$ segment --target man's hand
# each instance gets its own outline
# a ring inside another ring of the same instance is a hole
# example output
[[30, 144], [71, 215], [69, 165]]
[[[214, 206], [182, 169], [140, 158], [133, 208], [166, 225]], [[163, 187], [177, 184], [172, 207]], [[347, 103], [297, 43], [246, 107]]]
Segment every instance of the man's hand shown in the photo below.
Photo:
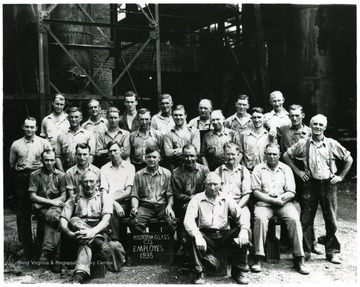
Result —
[[331, 184], [335, 184], [342, 181], [343, 179], [343, 177], [335, 175], [334, 176], [330, 181]]
[[60, 199], [53, 199], [51, 202], [53, 206], [60, 207], [58, 208], [63, 208], [64, 204], [64, 202]]
[[283, 206], [287, 203], [285, 201], [278, 197], [274, 198], [272, 198], [272, 204], [276, 206]]
[[277, 137], [277, 133], [276, 129], [270, 129], [268, 135], [269, 133], [269, 136], [272, 140], [276, 138]]
[[165, 210], [166, 215], [172, 217], [170, 218], [175, 218], [175, 214], [173, 210], [170, 206], [167, 206]]
[[92, 229], [87, 229], [85, 230], [76, 231], [75, 233], [75, 236], [78, 242], [83, 243], [85, 243], [94, 238], [96, 234], [93, 233]]
[[125, 215], [125, 214], [124, 210], [120, 204], [116, 201], [114, 201], [113, 206], [117, 215], [120, 217], [126, 216]]
[[300, 171], [296, 173], [299, 178], [301, 178], [302, 181], [305, 182], [310, 180], [310, 177], [308, 173], [300, 170]]
[[285, 193], [281, 195], [280, 194], [280, 199], [285, 202], [287, 202], [291, 199], [293, 198], [292, 194], [288, 192], [286, 193]]
[[138, 211], [138, 209], [134, 207], [133, 207], [130, 212], [130, 216], [133, 217], [135, 217], [137, 215]]
[[195, 242], [196, 246], [199, 251], [206, 251], [207, 247], [207, 245], [205, 240], [202, 235], [197, 235], [195, 238]]
[[238, 236], [239, 240], [240, 249], [241, 247], [242, 249], [242, 246], [250, 244], [249, 243], [249, 235], [248, 230], [244, 229], [241, 229], [241, 230]]

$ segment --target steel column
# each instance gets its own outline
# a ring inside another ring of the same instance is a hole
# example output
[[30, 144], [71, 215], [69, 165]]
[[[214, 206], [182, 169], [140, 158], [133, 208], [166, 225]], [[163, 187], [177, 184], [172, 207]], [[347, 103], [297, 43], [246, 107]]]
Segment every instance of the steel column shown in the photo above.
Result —
[[160, 34], [159, 15], [159, 4], [154, 4], [155, 6], [155, 29], [157, 37], [156, 40], [156, 57], [157, 77], [157, 88], [158, 98], [160, 98], [161, 93], [162, 93], [161, 78], [161, 49]]

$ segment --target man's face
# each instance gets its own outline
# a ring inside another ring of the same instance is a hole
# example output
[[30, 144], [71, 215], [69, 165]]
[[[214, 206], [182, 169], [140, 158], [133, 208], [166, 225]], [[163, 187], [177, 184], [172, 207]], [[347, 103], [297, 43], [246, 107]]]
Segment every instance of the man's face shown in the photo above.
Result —
[[197, 155], [194, 148], [185, 148], [183, 152], [183, 158], [185, 166], [191, 167], [195, 165], [197, 157]]
[[249, 104], [247, 100], [243, 100], [239, 99], [235, 104], [236, 109], [239, 114], [245, 114], [247, 111], [249, 107]]
[[135, 97], [136, 96], [133, 96], [129, 97], [125, 97], [124, 105], [125, 105], [128, 111], [133, 111], [135, 110], [138, 103]]
[[57, 98], [53, 101], [52, 105], [54, 110], [56, 114], [61, 114], [63, 111], [65, 105], [65, 101]]
[[153, 152], [148, 154], [146, 154], [145, 159], [147, 166], [151, 168], [156, 168], [158, 166], [160, 159], [160, 154], [156, 151]]
[[302, 111], [299, 109], [295, 110], [290, 110], [289, 115], [289, 117], [291, 121], [293, 126], [296, 126], [302, 124], [302, 121], [304, 117], [304, 114], [300, 112]]
[[110, 112], [107, 117], [108, 122], [110, 127], [113, 128], [114, 128], [118, 127], [120, 118], [118, 113], [116, 112]]
[[254, 127], [259, 128], [263, 126], [264, 116], [262, 113], [254, 112], [251, 117], [252, 119], [252, 120]]
[[138, 115], [139, 119], [140, 127], [141, 130], [145, 130], [149, 128], [151, 123], [151, 117], [149, 113], [144, 113], [146, 114], [140, 114]]
[[76, 127], [80, 126], [80, 125], [82, 118], [82, 114], [78, 111], [74, 112], [68, 114], [68, 119], [70, 123], [71, 127]]
[[88, 107], [90, 115], [96, 117], [94, 116], [98, 116], [101, 109], [99, 103], [95, 102], [92, 102], [88, 104]]
[[26, 137], [30, 137], [29, 138], [34, 136], [36, 131], [37, 131], [36, 121], [26, 119], [24, 122], [23, 126], [23, 130]]
[[81, 149], [83, 148], [78, 148], [76, 151], [77, 163], [82, 166], [84, 166], [88, 164], [89, 163], [89, 159], [90, 153], [88, 149], [87, 148]]
[[200, 101], [198, 109], [199, 113], [199, 117], [202, 119], [209, 119], [211, 114], [212, 108], [209, 102], [207, 101]]
[[224, 118], [221, 114], [217, 113], [213, 113], [211, 116], [211, 123], [214, 128], [215, 132], [216, 131], [221, 130], [224, 124]]
[[83, 188], [82, 190], [85, 196], [90, 196], [94, 194], [96, 190], [97, 184], [97, 178], [95, 174], [91, 172], [92, 173], [87, 173], [84, 177], [81, 182], [81, 184]]
[[171, 111], [173, 104], [171, 100], [169, 99], [162, 99], [160, 102], [160, 108], [163, 113], [169, 113]]
[[49, 152], [51, 153], [44, 153], [42, 157], [42, 160], [44, 168], [48, 171], [52, 171], [54, 170], [55, 162], [55, 153], [53, 152]]
[[186, 115], [184, 110], [177, 110], [173, 111], [173, 119], [175, 123], [175, 125], [180, 126], [184, 124], [186, 119]]
[[326, 125], [324, 120], [317, 118], [315, 118], [312, 122], [310, 126], [311, 126], [312, 134], [315, 135], [323, 135], [325, 130], [326, 130]]
[[109, 148], [108, 152], [108, 156], [109, 154], [110, 159], [112, 162], [116, 162], [120, 160], [121, 160], [121, 153], [122, 149], [116, 144], [114, 144]]
[[270, 98], [270, 103], [273, 108], [275, 111], [279, 110], [283, 108], [284, 99], [282, 95], [275, 93], [277, 94], [273, 94]]
[[279, 164], [280, 153], [279, 148], [275, 147], [268, 147], [265, 152], [267, 164], [270, 166], [277, 166], [278, 162]]
[[239, 151], [237, 151], [235, 147], [230, 147], [232, 148], [226, 148], [224, 152], [225, 158], [225, 162], [228, 164], [232, 165], [236, 165], [239, 161], [239, 155], [240, 155]]
[[215, 176], [212, 176], [207, 178], [205, 183], [206, 193], [207, 195], [212, 196], [217, 195], [221, 188], [221, 183], [220, 178]]

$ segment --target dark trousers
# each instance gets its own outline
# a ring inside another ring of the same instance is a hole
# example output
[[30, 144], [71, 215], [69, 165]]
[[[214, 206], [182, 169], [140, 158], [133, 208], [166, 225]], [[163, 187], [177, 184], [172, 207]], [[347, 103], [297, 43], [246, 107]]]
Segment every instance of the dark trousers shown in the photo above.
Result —
[[202, 235], [206, 242], [207, 248], [205, 252], [198, 250], [196, 246], [195, 240], [194, 238], [192, 243], [193, 253], [193, 262], [195, 270], [197, 273], [205, 271], [202, 263], [202, 259], [205, 255], [210, 254], [214, 256], [215, 250], [221, 250], [223, 254], [232, 255], [232, 269], [240, 270], [242, 266], [247, 265], [247, 260], [248, 246], [244, 246], [241, 248], [233, 242], [233, 238], [237, 238], [240, 231], [240, 227], [239, 227], [228, 230], [208, 229], [204, 229], [200, 230]]
[[146, 229], [146, 225], [150, 219], [155, 218], [159, 220], [164, 220], [164, 231], [173, 234], [176, 229], [176, 219], [170, 217], [166, 215], [165, 211], [167, 204], [140, 203], [137, 215], [133, 218], [131, 222], [132, 228], [132, 233], [144, 233]]
[[313, 226], [318, 204], [320, 203], [324, 218], [326, 231], [325, 246], [326, 254], [339, 253], [340, 251], [340, 244], [335, 234], [337, 229], [336, 221], [337, 205], [337, 185], [330, 184], [330, 180], [321, 180], [311, 179], [305, 183], [304, 181], [301, 197], [302, 205], [300, 218], [303, 230], [304, 241], [303, 243], [304, 251], [310, 254], [312, 245], [315, 239], [313, 236]]
[[33, 241], [32, 236], [31, 217], [32, 207], [28, 190], [29, 186], [29, 182], [30, 172], [15, 172], [15, 190], [16, 212], [17, 222], [18, 238], [26, 252], [30, 253], [32, 247]]

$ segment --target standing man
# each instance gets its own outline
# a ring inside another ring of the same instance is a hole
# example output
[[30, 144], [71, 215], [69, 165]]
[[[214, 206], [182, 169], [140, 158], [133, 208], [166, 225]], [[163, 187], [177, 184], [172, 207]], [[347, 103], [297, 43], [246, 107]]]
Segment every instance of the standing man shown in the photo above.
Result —
[[240, 151], [243, 155], [242, 158], [242, 164], [251, 172], [257, 164], [262, 163], [265, 159], [265, 149], [267, 145], [270, 141], [268, 131], [264, 127], [264, 113], [262, 107], [253, 107], [251, 115], [253, 123], [253, 128], [240, 134], [238, 133], [235, 137], [233, 142], [240, 146]]
[[111, 161], [103, 166], [101, 169], [101, 183], [100, 187], [102, 193], [108, 193], [113, 200], [116, 213], [112, 217], [110, 221], [110, 225], [113, 232], [112, 237], [117, 240], [122, 242], [124, 245], [126, 242], [126, 225], [125, 228], [120, 227], [121, 217], [128, 217], [130, 212], [131, 206], [130, 199], [135, 173], [135, 169], [133, 165], [121, 158], [121, 147], [119, 143], [115, 141], [110, 141], [107, 146], [109, 155]]
[[[65, 174], [55, 168], [55, 153], [53, 149], [43, 151], [41, 155], [43, 164], [43, 167], [31, 173], [30, 177], [29, 190], [31, 202], [33, 203], [38, 222], [38, 227], [37, 234], [42, 236], [37, 237], [38, 243], [42, 245], [41, 252], [40, 261], [48, 261], [50, 264], [50, 270], [55, 273], [60, 273], [62, 267], [55, 262], [60, 259], [60, 245], [61, 233], [59, 227], [59, 218], [66, 199]], [[39, 229], [43, 229], [41, 233]]]
[[[286, 162], [303, 182], [303, 188], [301, 196], [301, 201], [304, 208], [301, 208], [301, 222], [304, 234], [304, 248], [307, 259], [310, 259], [312, 246], [314, 241], [312, 229], [313, 224], [319, 202], [322, 210], [325, 223], [326, 233], [324, 240], [327, 261], [336, 264], [340, 264], [341, 260], [339, 256], [340, 250], [340, 244], [335, 234], [337, 229], [336, 221], [337, 205], [337, 183], [342, 181], [350, 169], [353, 161], [349, 151], [348, 151], [335, 140], [324, 136], [324, 132], [327, 127], [327, 119], [323, 114], [318, 114], [310, 119], [310, 125], [312, 134], [309, 139], [302, 139], [287, 150], [283, 157]], [[294, 162], [294, 158], [303, 158], [304, 170], [299, 169]], [[345, 162], [342, 170], [337, 174], [337, 168], [335, 162], [335, 158]]]
[[225, 123], [225, 127], [233, 130], [239, 133], [240, 134], [245, 131], [247, 131], [251, 129], [253, 125], [250, 114], [246, 113], [249, 108], [249, 97], [246, 95], [239, 95], [235, 105], [237, 112], [233, 115], [226, 119]]
[[304, 263], [304, 253], [302, 241], [303, 235], [299, 215], [292, 201], [295, 196], [295, 183], [293, 174], [290, 167], [279, 161], [280, 155], [280, 149], [277, 144], [271, 143], [266, 148], [266, 162], [256, 165], [252, 174], [252, 188], [254, 196], [257, 200], [254, 211], [255, 216], [254, 231], [255, 256], [254, 263], [251, 268], [252, 272], [261, 272], [261, 259], [265, 256], [264, 247], [266, 240], [268, 229], [269, 220], [273, 215], [277, 215], [281, 220], [285, 221], [290, 238], [293, 245], [294, 267], [299, 273], [305, 275], [310, 274]]
[[67, 131], [63, 133], [58, 136], [55, 149], [57, 158], [56, 157], [58, 169], [64, 172], [69, 168], [76, 165], [76, 148], [77, 144], [84, 143], [88, 144], [90, 147], [92, 152], [90, 156], [90, 163], [94, 162], [93, 161], [93, 157], [95, 152], [95, 138], [93, 134], [85, 129], [81, 128], [80, 124], [82, 119], [82, 114], [81, 110], [77, 107], [71, 107], [68, 111], [68, 118], [70, 123], [70, 127]]
[[120, 144], [121, 148], [121, 155], [124, 160], [128, 159], [130, 155], [130, 132], [126, 130], [119, 128], [120, 115], [120, 111], [115, 107], [110, 107], [107, 112], [107, 118], [109, 125], [108, 130], [103, 133], [99, 134], [97, 141], [96, 148], [97, 148], [96, 152], [96, 156], [97, 156], [101, 166], [109, 162], [110, 160], [107, 147], [108, 143], [112, 141], [116, 141]]
[[280, 91], [275, 91], [270, 94], [270, 99], [269, 101], [273, 109], [272, 111], [265, 114], [264, 117], [264, 125], [269, 131], [269, 133], [270, 137], [276, 139], [278, 131], [278, 129], [282, 127], [283, 126], [287, 126], [291, 125], [291, 122], [288, 116], [288, 113], [283, 106], [285, 99], [283, 95]]
[[31, 203], [28, 190], [30, 173], [42, 167], [41, 155], [44, 150], [52, 149], [52, 147], [48, 140], [42, 138], [35, 135], [37, 130], [36, 119], [32, 117], [27, 117], [24, 121], [22, 128], [25, 136], [13, 142], [10, 148], [10, 155], [9, 160], [10, 168], [14, 170], [14, 196], [16, 203], [16, 212], [17, 222], [18, 238], [22, 245], [22, 250], [18, 253], [25, 256], [27, 260], [30, 260], [30, 255], [33, 242], [32, 240], [31, 219]]
[[[174, 197], [174, 210], [177, 218], [183, 219], [189, 202], [194, 196], [196, 194], [204, 191], [205, 185], [204, 186], [205, 179], [210, 170], [207, 167], [196, 162], [197, 158], [197, 152], [195, 147], [191, 144], [186, 144], [183, 148], [183, 164], [178, 167], [174, 169], [171, 180]], [[180, 250], [182, 250], [187, 241], [186, 238], [186, 232], [182, 228], [180, 239]]]
[[131, 162], [135, 167], [137, 172], [138, 171], [146, 166], [145, 157], [145, 152], [146, 148], [150, 147], [159, 150], [163, 150], [163, 136], [160, 131], [158, 131], [150, 127], [151, 121], [151, 114], [149, 110], [145, 108], [138, 110], [138, 114], [139, 124], [140, 124], [139, 129], [135, 131], [130, 134], [131, 158]]
[[137, 94], [132, 91], [129, 91], [125, 93], [125, 97], [124, 104], [126, 108], [126, 111], [120, 118], [119, 124], [120, 128], [130, 132], [132, 132], [138, 129], [139, 127], [139, 122], [137, 116], [137, 112], [136, 107], [138, 103], [138, 99]]
[[[204, 284], [204, 265], [209, 263], [209, 261], [218, 263], [213, 267], [218, 268], [219, 262], [214, 255], [215, 250], [220, 250], [225, 253], [231, 250], [233, 256], [232, 264], [231, 277], [239, 284], [248, 284], [249, 280], [245, 276], [242, 270], [243, 266], [247, 265], [247, 259], [248, 247], [250, 240], [250, 217], [244, 214], [231, 196], [225, 193], [221, 192], [221, 181], [219, 175], [214, 172], [210, 172], [207, 176], [205, 182], [206, 187], [205, 191], [197, 194], [190, 201], [185, 215], [184, 224], [187, 231], [193, 240], [193, 252], [195, 272], [194, 284]], [[233, 219], [237, 227], [231, 228], [229, 217]], [[235, 244], [234, 239], [238, 239], [238, 244]]]
[[55, 148], [56, 144], [57, 136], [62, 133], [66, 132], [70, 128], [70, 124], [68, 120], [67, 115], [63, 110], [65, 105], [65, 97], [61, 94], [56, 94], [52, 103], [53, 108], [53, 112], [42, 120], [41, 128], [41, 132], [40, 136], [48, 139], [52, 146]]
[[81, 176], [82, 194], [74, 195], [67, 200], [62, 211], [60, 219], [60, 225], [62, 232], [76, 243], [78, 247], [76, 263], [73, 278], [73, 282], [77, 283], [81, 283], [90, 276], [91, 260], [96, 261], [93, 255], [100, 254], [103, 248], [103, 243], [108, 240], [107, 230], [110, 218], [113, 212], [113, 202], [107, 193], [101, 193], [98, 189], [97, 175], [91, 171], [87, 171]]
[[198, 151], [200, 148], [200, 135], [199, 130], [196, 129], [187, 125], [186, 120], [187, 115], [185, 109], [183, 105], [177, 105], [172, 112], [175, 125], [164, 137], [164, 151], [166, 159], [171, 171], [182, 164], [182, 149], [185, 144], [190, 143], [194, 145]]
[[162, 94], [159, 99], [160, 112], [156, 114], [152, 117], [151, 123], [151, 127], [159, 131], [164, 135], [168, 132], [169, 132], [172, 127], [174, 127], [175, 124], [173, 120], [172, 113], [172, 109], [173, 103], [171, 95], [167, 94]]
[[199, 113], [199, 116], [191, 120], [190, 119], [189, 126], [191, 126], [199, 130], [200, 132], [200, 140], [202, 144], [203, 140], [203, 139], [206, 133], [210, 131], [212, 129], [211, 120], [211, 113], [213, 109], [211, 100], [207, 99], [202, 99], [199, 103], [198, 109]]
[[81, 193], [81, 188], [80, 179], [82, 175], [83, 175], [85, 171], [92, 171], [98, 175], [98, 179], [100, 182], [100, 169], [90, 163], [90, 155], [91, 149], [89, 145], [85, 143], [81, 143], [76, 146], [75, 151], [76, 149], [77, 164], [73, 166], [67, 170], [65, 175], [66, 183], [66, 187], [68, 198], [75, 194]]
[[208, 132], [204, 137], [202, 145], [201, 155], [202, 163], [206, 166], [213, 172], [216, 168], [224, 163], [224, 151], [223, 147], [225, 143], [232, 142], [235, 135], [234, 131], [224, 127], [225, 118], [224, 117], [221, 110], [216, 110], [211, 113], [211, 123], [213, 127], [213, 130]]
[[147, 222], [152, 218], [156, 218], [165, 221], [165, 225], [164, 229], [172, 235], [176, 229], [176, 224], [175, 215], [173, 209], [173, 194], [171, 186], [171, 175], [170, 171], [160, 166], [159, 167], [160, 155], [158, 151], [148, 147], [145, 152], [145, 158], [147, 166], [135, 174], [134, 183], [131, 193], [131, 216], [133, 217], [131, 223], [133, 233], [141, 233], [145, 232]]
[[100, 114], [101, 108], [99, 101], [95, 99], [91, 99], [88, 104], [88, 108], [90, 115], [89, 119], [82, 124], [82, 128], [91, 132], [95, 135], [95, 140], [97, 139], [98, 135], [98, 134], [103, 133], [108, 129], [108, 124], [107, 119], [103, 118]]

